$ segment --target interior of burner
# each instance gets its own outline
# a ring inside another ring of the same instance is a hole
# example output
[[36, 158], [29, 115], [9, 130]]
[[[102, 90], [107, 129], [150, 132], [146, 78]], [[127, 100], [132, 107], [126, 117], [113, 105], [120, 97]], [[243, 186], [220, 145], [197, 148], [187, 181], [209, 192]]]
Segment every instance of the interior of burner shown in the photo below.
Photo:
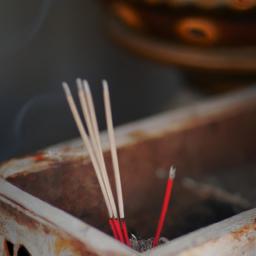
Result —
[[[255, 159], [256, 145], [253, 135], [256, 129], [256, 121], [254, 117], [256, 113], [256, 107], [245, 111], [236, 110], [219, 116], [211, 120], [207, 120], [178, 131], [161, 133], [156, 136], [150, 136], [142, 131], [137, 131], [130, 134], [134, 142], [119, 148], [119, 155], [121, 174], [123, 185], [125, 206], [128, 231], [140, 239], [147, 239], [154, 236], [161, 208], [169, 167], [173, 164], [177, 170], [172, 199], [162, 235], [168, 239], [172, 239], [227, 218], [256, 205], [256, 194], [254, 181], [256, 177], [256, 163]], [[107, 220], [107, 211], [94, 173], [91, 164], [86, 159], [75, 159], [77, 160], [50, 164], [48, 169], [35, 173], [22, 173], [15, 177], [7, 178], [11, 183], [39, 198], [67, 212], [89, 224], [111, 235]], [[110, 154], [106, 151], [105, 156], [111, 179], [113, 183]]]

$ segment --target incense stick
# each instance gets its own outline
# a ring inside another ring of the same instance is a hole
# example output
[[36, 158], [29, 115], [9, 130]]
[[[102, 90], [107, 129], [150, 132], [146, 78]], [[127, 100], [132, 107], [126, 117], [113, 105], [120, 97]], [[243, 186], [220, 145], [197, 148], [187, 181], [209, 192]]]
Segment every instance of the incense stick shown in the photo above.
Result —
[[[78, 78], [76, 81], [77, 83], [78, 90], [78, 94], [83, 115], [88, 129], [89, 135], [92, 138], [93, 136], [92, 137], [93, 130], [91, 122], [87, 105], [86, 101], [82, 84], [82, 80]], [[91, 142], [95, 153], [96, 155], [97, 153], [94, 146], [93, 141], [91, 138]]]
[[109, 218], [109, 225], [113, 233], [115, 239], [120, 240], [121, 241], [119, 237], [119, 233], [118, 235], [115, 225], [114, 220], [113, 218]]
[[172, 190], [174, 178], [175, 178], [175, 173], [176, 171], [174, 167], [172, 166], [170, 169], [168, 178], [166, 188], [164, 199], [160, 216], [156, 232], [153, 242], [153, 247], [157, 246], [159, 241], [160, 236], [163, 228], [164, 221], [165, 221], [168, 208], [171, 197]]
[[96, 114], [92, 96], [89, 85], [85, 79], [82, 87], [82, 79], [77, 79], [78, 90], [79, 92], [79, 97], [83, 113], [88, 129], [91, 138], [91, 142], [94, 150], [96, 158], [100, 167], [101, 173], [105, 187], [107, 191], [108, 197], [109, 198], [113, 214], [113, 219], [109, 220], [111, 228], [115, 237], [122, 242], [124, 241], [123, 235], [121, 231], [121, 225], [118, 219], [117, 209], [115, 203], [114, 197], [111, 188], [107, 172], [103, 154], [100, 138], [99, 131]]
[[116, 188], [117, 194], [119, 211], [119, 215], [121, 219], [124, 219], [125, 215], [124, 214], [124, 207], [122, 189], [118, 159], [116, 147], [116, 143], [114, 133], [113, 122], [112, 117], [112, 113], [111, 109], [109, 92], [108, 85], [106, 81], [107, 80], [103, 80], [103, 94], [104, 98], [105, 114], [106, 118], [108, 135], [110, 144], [111, 153], [112, 161], [114, 172]]
[[117, 196], [118, 200], [119, 214], [121, 221], [121, 225], [124, 236], [125, 241], [128, 246], [130, 246], [130, 242], [129, 238], [125, 219], [124, 208], [123, 196], [122, 189], [120, 174], [120, 170], [119, 166], [117, 153], [116, 144], [114, 133], [113, 121], [111, 108], [109, 90], [106, 80], [103, 80], [103, 93], [105, 110], [105, 114], [108, 134], [111, 152], [112, 161], [114, 173], [115, 181]]
[[[96, 113], [90, 87], [86, 80], [77, 79], [78, 93], [84, 119], [88, 129], [88, 134], [87, 134], [69, 87], [67, 83], [63, 81], [63, 86], [69, 106], [83, 142], [86, 147], [99, 183], [108, 212], [109, 218], [109, 225], [113, 233], [114, 237], [122, 242], [124, 242], [129, 246], [131, 246], [128, 234], [125, 217], [123, 196], [119, 165], [115, 138], [109, 90], [107, 82], [103, 79], [103, 94], [106, 120], [108, 137], [110, 145], [110, 149], [116, 189], [118, 205], [118, 212], [109, 179], [103, 153]], [[158, 224], [152, 246], [154, 247], [158, 245], [160, 236], [162, 231], [172, 193], [172, 189], [176, 171], [172, 166], [169, 172], [169, 176], [167, 181], [164, 199]]]
[[125, 219], [121, 219], [121, 225], [124, 235], [124, 239], [126, 244], [130, 247], [131, 247], [131, 243], [129, 239], [127, 227]]
[[88, 105], [89, 109], [89, 113], [91, 117], [92, 124], [94, 136], [94, 139], [98, 148], [99, 156], [100, 160], [102, 164], [102, 170], [104, 181], [105, 179], [107, 189], [110, 196], [111, 201], [113, 205], [113, 213], [115, 218], [118, 218], [118, 215], [114, 198], [110, 184], [109, 178], [107, 173], [106, 166], [104, 159], [103, 152], [101, 144], [99, 130], [96, 114], [92, 96], [90, 88], [86, 80], [83, 81], [84, 85], [84, 90]]
[[124, 239], [121, 226], [118, 218], [115, 218], [114, 220], [113, 218], [113, 222], [115, 226], [115, 228], [117, 232], [119, 239], [122, 243], [125, 243], [125, 239]]
[[83, 89], [82, 86], [82, 82], [79, 78], [77, 81], [81, 104], [85, 120], [87, 124], [92, 143], [98, 162], [99, 163], [103, 179], [105, 185], [112, 209], [114, 218], [113, 221], [114, 225], [110, 226], [115, 229], [116, 233], [120, 241], [123, 243], [124, 239], [121, 231], [120, 233], [121, 228], [120, 224], [118, 220], [118, 215], [113, 194], [111, 188], [109, 178], [107, 172], [100, 139], [98, 124], [93, 100], [89, 85], [87, 81], [83, 79]]
[[128, 245], [130, 245], [130, 241], [128, 235], [124, 212], [124, 207], [122, 189], [118, 159], [115, 139], [110, 100], [109, 91], [106, 81], [103, 81], [103, 92], [105, 111], [108, 134], [110, 146], [112, 162], [114, 172], [115, 182], [118, 202], [119, 218], [115, 202], [106, 168], [100, 138], [96, 114], [90, 88], [86, 80], [77, 79], [78, 93], [84, 119], [87, 126], [89, 135], [87, 133], [84, 126], [70, 90], [68, 84], [64, 82], [63, 86], [70, 109], [84, 144], [87, 149], [93, 165], [108, 211], [109, 217], [109, 223], [115, 238], [117, 238]]
[[108, 195], [113, 213], [113, 217], [116, 218], [118, 217], [117, 212], [116, 206], [110, 184], [107, 172], [103, 154], [100, 139], [99, 133], [99, 129], [97, 124], [97, 120], [93, 101], [88, 83], [84, 80], [84, 87], [82, 87], [82, 81], [78, 79], [77, 79], [79, 95], [80, 100], [83, 113], [88, 129], [91, 138], [91, 142], [98, 162], [105, 187]]
[[103, 179], [101, 175], [101, 172], [95, 157], [93, 153], [92, 147], [89, 140], [86, 132], [81, 119], [75, 103], [72, 95], [68, 85], [66, 82], [63, 82], [63, 88], [65, 92], [68, 103], [72, 113], [74, 119], [82, 139], [84, 144], [88, 151], [91, 160], [101, 189], [104, 199], [108, 212], [110, 218], [112, 218], [113, 214], [108, 196], [104, 184]]

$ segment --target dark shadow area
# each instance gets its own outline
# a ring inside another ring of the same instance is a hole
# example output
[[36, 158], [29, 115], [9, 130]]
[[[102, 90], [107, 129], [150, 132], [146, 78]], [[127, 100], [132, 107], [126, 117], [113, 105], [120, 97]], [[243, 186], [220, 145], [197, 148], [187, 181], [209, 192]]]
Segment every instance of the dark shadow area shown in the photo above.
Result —
[[194, 100], [194, 92], [187, 88], [184, 78], [177, 70], [170, 66], [166, 66], [135, 56], [114, 44], [108, 35], [105, 19], [105, 14], [98, 1], [52, 1], [44, 0], [37, 2], [27, 0], [20, 3], [14, 1], [0, 3], [2, 25], [8, 23], [8, 33], [4, 33], [4, 27], [0, 26], [1, 37], [0, 46], [0, 116], [2, 124], [0, 128], [0, 160], [29, 153], [49, 145], [79, 136], [65, 101], [61, 81], [67, 81], [75, 93], [75, 78], [81, 77], [86, 79], [90, 82], [99, 114], [99, 122], [104, 130], [104, 124], [102, 104], [101, 79], [109, 80], [114, 116], [114, 121], [116, 125], [157, 113], [163, 110], [187, 104]]

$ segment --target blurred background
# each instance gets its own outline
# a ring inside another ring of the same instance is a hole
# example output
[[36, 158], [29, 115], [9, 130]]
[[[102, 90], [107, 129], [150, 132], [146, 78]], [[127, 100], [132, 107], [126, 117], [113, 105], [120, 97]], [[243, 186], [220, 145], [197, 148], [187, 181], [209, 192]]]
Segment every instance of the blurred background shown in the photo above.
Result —
[[114, 121], [116, 125], [156, 113], [168, 108], [172, 101], [176, 99], [185, 85], [184, 79], [178, 70], [155, 63], [132, 55], [112, 42], [109, 37], [104, 26], [104, 12], [97, 1], [85, 1], [81, 0], [71, 1], [53, 1], [49, 0], [37, 1], [28, 0], [20, 1], [11, 0], [0, 2], [0, 66], [0, 98], [0, 114], [1, 118], [0, 137], [0, 160], [29, 153], [49, 145], [79, 136], [66, 103], [61, 85], [61, 81], [67, 81], [72, 87], [75, 94], [75, 78], [80, 77], [87, 79], [90, 83], [98, 109], [100, 122], [103, 124], [101, 89], [101, 79], [107, 79], [110, 85], [114, 115]]
[[[129, 8], [117, 7], [113, 3], [106, 1], [104, 5], [97, 1], [88, 0], [62, 1], [41, 0], [41, 1], [26, 0], [20, 1], [11, 0], [0, 2], [0, 84], [0, 115], [1, 119], [0, 134], [0, 161], [13, 157], [30, 153], [43, 147], [77, 137], [78, 133], [66, 103], [61, 85], [62, 81], [67, 81], [75, 94], [75, 79], [79, 77], [87, 79], [91, 86], [97, 106], [101, 128], [104, 128], [104, 123], [101, 92], [101, 79], [107, 79], [110, 85], [115, 125], [146, 117], [165, 110], [183, 106], [212, 95], [196, 87], [191, 86], [191, 81], [185, 73], [174, 65], [146, 58], [128, 51], [113, 39], [121, 36], [113, 36], [114, 29], [109, 26], [110, 19], [106, 17], [109, 12], [117, 11], [124, 19], [123, 23], [131, 21], [134, 26], [134, 13]], [[205, 48], [209, 28], [212, 32], [212, 26], [207, 23], [202, 26], [196, 22], [196, 28], [188, 32], [193, 36], [199, 37], [199, 41], [189, 38], [200, 45], [200, 37]], [[142, 33], [138, 29], [138, 34], [147, 34], [153, 32], [145, 29]], [[207, 10], [203, 9], [206, 15], [217, 15]], [[202, 34], [201, 29], [206, 29], [206, 34]], [[202, 13], [194, 11], [202, 17]], [[177, 45], [182, 43], [176, 40]], [[226, 13], [221, 12], [222, 17]], [[156, 9], [161, 11], [160, 7]]]

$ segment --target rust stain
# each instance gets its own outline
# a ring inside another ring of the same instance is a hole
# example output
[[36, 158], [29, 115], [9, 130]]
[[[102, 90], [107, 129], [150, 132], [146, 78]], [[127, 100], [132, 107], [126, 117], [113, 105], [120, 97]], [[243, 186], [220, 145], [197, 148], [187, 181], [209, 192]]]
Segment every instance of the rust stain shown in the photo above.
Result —
[[[74, 240], [72, 240], [72, 237], [65, 238], [61, 238], [59, 237], [63, 237], [63, 233], [59, 230], [55, 231], [44, 225], [42, 225], [33, 220], [29, 217], [24, 214], [19, 212], [18, 209], [14, 209], [8, 205], [4, 204], [5, 203], [0, 202], [0, 212], [4, 213], [7, 216], [14, 219], [18, 225], [26, 226], [30, 231], [30, 232], [34, 232], [36, 230], [40, 230], [45, 233], [47, 234], [51, 233], [55, 235], [57, 238], [55, 244], [55, 251], [56, 255], [61, 255], [61, 252], [65, 250], [72, 252], [72, 255], [82, 255], [95, 256], [99, 254], [92, 252], [88, 249], [87, 250], [86, 245], [81, 242]], [[6, 256], [9, 256], [7, 246], [5, 241], [4, 245], [4, 249], [6, 252]]]
[[[45, 233], [48, 234], [51, 232], [49, 228], [46, 226], [41, 224], [32, 218], [28, 216], [22, 212], [18, 209], [4, 203], [0, 201], [0, 212], [5, 214], [11, 218], [14, 218], [17, 223], [18, 224], [24, 226], [25, 226], [32, 231], [32, 230], [36, 230], [40, 229], [41, 230]], [[20, 207], [27, 212], [35, 216], [35, 214], [31, 211], [30, 210], [25, 208], [21, 205], [7, 197], [3, 196], [5, 195], [0, 194], [2, 196], [6, 198], [17, 205], [19, 207]], [[37, 216], [48, 222], [52, 225], [56, 225], [53, 223], [52, 223], [48, 220], [47, 219], [40, 216]], [[4, 228], [0, 226], [0, 230], [2, 228]]]
[[238, 240], [239, 241], [240, 241], [242, 237], [250, 232], [250, 231], [255, 230], [256, 230], [256, 223], [254, 220], [254, 223], [250, 224], [248, 224], [244, 226], [239, 229], [232, 232], [231, 233], [234, 239]]
[[45, 154], [41, 153], [37, 153], [39, 154], [34, 155], [34, 159], [37, 163], [38, 162], [45, 160]]
[[[55, 243], [55, 254], [57, 255], [61, 255], [62, 252], [66, 250], [67, 250], [73, 253], [71, 254], [75, 256], [77, 255], [88, 256], [96, 256], [101, 255], [101, 252], [97, 252], [93, 251], [86, 247], [86, 245], [79, 241], [70, 239], [64, 239], [58, 238]], [[123, 256], [127, 255], [120, 252], [116, 252], [112, 251], [108, 250], [110, 251], [104, 251], [104, 255], [109, 256], [117, 255], [119, 256]]]
[[5, 240], [4, 240], [3, 244], [4, 254], [5, 252], [4, 256], [10, 256], [9, 250], [7, 245], [7, 241]]
[[[34, 221], [33, 221], [27, 216], [19, 212], [19, 211], [17, 208], [15, 209], [4, 203], [0, 202], [0, 206], [1, 212], [5, 212], [6, 215], [11, 217], [15, 219], [15, 220], [18, 224], [23, 225], [29, 228], [30, 229], [36, 229], [38, 225], [39, 224]], [[19, 206], [17, 203], [17, 202], [14, 203], [18, 205]]]
[[80, 255], [93, 256], [97, 256], [98, 254], [94, 252], [88, 250], [84, 244], [78, 241], [72, 240], [68, 240], [60, 238], [57, 238], [55, 242], [55, 254], [57, 255], [61, 255], [62, 252], [66, 250], [72, 252], [72, 255]]
[[63, 251], [66, 250], [70, 250], [70, 242], [66, 240], [62, 239], [56, 239], [55, 244], [55, 254], [58, 255]]
[[9, 176], [8, 178], [7, 176], [7, 180], [13, 179], [17, 177], [26, 176], [30, 175], [32, 172], [30, 171], [25, 171], [27, 170], [19, 172], [18, 172]]

